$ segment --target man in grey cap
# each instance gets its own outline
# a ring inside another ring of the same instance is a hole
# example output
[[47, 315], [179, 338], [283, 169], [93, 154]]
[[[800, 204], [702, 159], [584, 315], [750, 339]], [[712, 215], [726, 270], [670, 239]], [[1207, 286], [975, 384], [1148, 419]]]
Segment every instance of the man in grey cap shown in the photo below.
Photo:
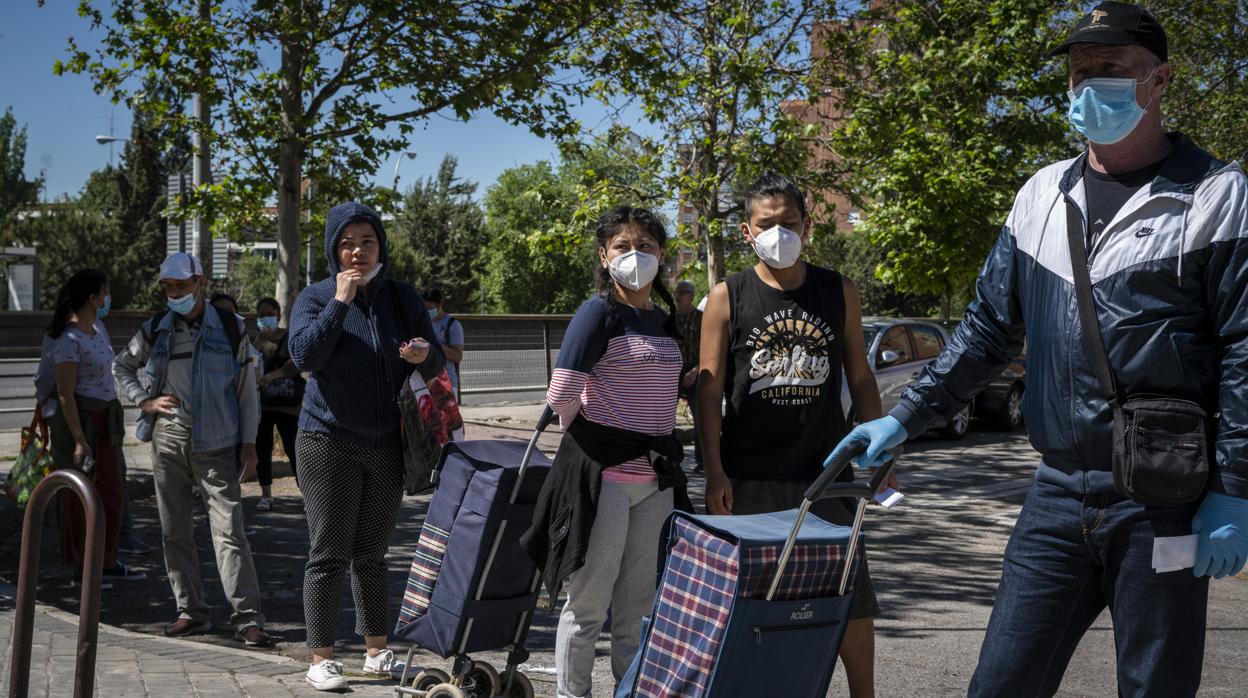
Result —
[[[166, 294], [167, 308], [148, 320], [114, 361], [113, 372], [120, 392], [142, 409], [136, 436], [153, 444], [153, 469], [167, 571], [178, 608], [178, 617], [166, 626], [165, 635], [182, 636], [210, 631], [210, 611], [205, 601], [194, 537], [192, 486], [198, 486], [207, 506], [211, 536], [222, 584], [233, 611], [231, 621], [238, 638], [250, 646], [267, 646], [271, 642], [262, 627], [259, 586], [249, 545], [245, 536], [239, 482], [253, 473], [258, 459], [255, 444], [260, 414], [255, 372], [250, 365], [251, 353], [240, 317], [207, 304], [204, 297], [206, 282], [199, 260], [185, 252], [170, 255], [160, 267], [160, 282]], [[238, 472], [236, 450], [240, 443], [243, 472]]]
[[926, 368], [889, 416], [860, 425], [843, 441], [868, 444], [860, 464], [869, 467], [888, 457], [885, 450], [925, 431], [927, 425], [960, 411], [1001, 371], [1028, 336], [1028, 385], [1025, 409], [1031, 443], [1043, 457], [1006, 549], [1002, 575], [970, 696], [1053, 696], [1082, 637], [1103, 610], [1111, 611], [1116, 654], [1119, 696], [1193, 696], [1200, 685], [1210, 579], [1236, 575], [1248, 557], [1248, 316], [1248, 181], [1238, 164], [1221, 162], [1180, 135], [1164, 131], [1160, 103], [1172, 76], [1165, 33], [1152, 15], [1136, 5], [1104, 1], [1081, 19], [1055, 54], [1069, 56], [1069, 122], [1089, 141], [1086, 153], [1041, 169], [1022, 188], [977, 282], [976, 297], [945, 351]]

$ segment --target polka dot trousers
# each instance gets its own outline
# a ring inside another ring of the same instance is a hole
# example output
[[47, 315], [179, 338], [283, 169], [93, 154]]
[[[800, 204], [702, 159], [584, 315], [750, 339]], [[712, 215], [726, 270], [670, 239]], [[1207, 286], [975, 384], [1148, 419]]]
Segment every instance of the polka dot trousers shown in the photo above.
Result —
[[361, 448], [319, 433], [300, 431], [295, 442], [300, 472], [299, 482], [303, 497], [310, 538], [309, 558], [305, 568], [304, 597], [308, 648], [332, 647], [335, 641], [342, 581], [349, 567], [356, 614], [356, 633], [367, 636], [385, 636], [389, 633], [387, 569], [385, 558], [402, 498], [403, 465], [401, 448]]

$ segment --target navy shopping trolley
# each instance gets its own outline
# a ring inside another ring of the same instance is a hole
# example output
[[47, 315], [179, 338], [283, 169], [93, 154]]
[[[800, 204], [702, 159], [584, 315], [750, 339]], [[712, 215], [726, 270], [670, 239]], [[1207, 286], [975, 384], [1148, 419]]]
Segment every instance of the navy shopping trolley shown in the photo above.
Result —
[[[868, 485], [834, 481], [862, 449], [861, 445], [841, 452], [808, 490], [799, 509], [758, 515], [718, 516], [673, 512], [666, 525], [658, 591], [651, 615], [644, 619], [639, 651], [617, 690], [616, 698], [724, 698], [746, 696], [821, 697], [826, 694], [849, 616], [857, 571], [863, 554], [860, 531], [866, 505], [892, 469], [893, 462], [877, 470]], [[859, 497], [852, 527], [834, 525], [808, 513], [814, 502], [826, 497]]]
[[[519, 536], [529, 527], [540, 488], [550, 469], [550, 461], [537, 448], [537, 440], [554, 415], [548, 406], [528, 443], [500, 440], [449, 442], [444, 448], [434, 475], [435, 489], [415, 552], [395, 633], [397, 638], [412, 643], [396, 695], [423, 698], [534, 698], [533, 684], [517, 668], [528, 658], [525, 642], [538, 597], [540, 573], [519, 543]], [[418, 647], [455, 660], [450, 672], [428, 667], [410, 677], [413, 656]], [[488, 663], [471, 660], [470, 653], [505, 649], [509, 656], [502, 674]]]

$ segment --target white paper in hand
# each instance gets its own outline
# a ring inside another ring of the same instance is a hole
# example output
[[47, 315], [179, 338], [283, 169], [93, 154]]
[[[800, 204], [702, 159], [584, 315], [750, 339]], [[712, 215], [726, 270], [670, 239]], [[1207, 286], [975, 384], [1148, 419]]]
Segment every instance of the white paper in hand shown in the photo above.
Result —
[[1152, 566], [1157, 573], [1171, 572], [1194, 567], [1196, 559], [1198, 540], [1198, 535], [1187, 535], [1185, 536], [1163, 537], [1155, 537], [1152, 560]]

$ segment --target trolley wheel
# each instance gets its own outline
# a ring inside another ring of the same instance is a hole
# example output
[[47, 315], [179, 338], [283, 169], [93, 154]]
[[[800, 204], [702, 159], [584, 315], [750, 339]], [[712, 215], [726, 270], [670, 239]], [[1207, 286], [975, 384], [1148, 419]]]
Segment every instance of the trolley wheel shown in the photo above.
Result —
[[494, 667], [488, 663], [479, 660], [472, 662], [470, 667], [463, 677], [461, 684], [469, 698], [492, 698], [502, 691], [502, 682], [498, 673]]
[[435, 685], [426, 692], [425, 698], [468, 698], [462, 689], [449, 683], [441, 683]]
[[[502, 694], [503, 698], [535, 698], [535, 691], [531, 680], [526, 676], [517, 670], [514, 673], [510, 691], [505, 694]], [[505, 681], [500, 681], [500, 690], [502, 689], [502, 685]]]
[[412, 681], [412, 688], [422, 691], [428, 691], [441, 684], [445, 684], [450, 681], [450, 677], [448, 673], [440, 669], [434, 668], [426, 668], [419, 672]]

